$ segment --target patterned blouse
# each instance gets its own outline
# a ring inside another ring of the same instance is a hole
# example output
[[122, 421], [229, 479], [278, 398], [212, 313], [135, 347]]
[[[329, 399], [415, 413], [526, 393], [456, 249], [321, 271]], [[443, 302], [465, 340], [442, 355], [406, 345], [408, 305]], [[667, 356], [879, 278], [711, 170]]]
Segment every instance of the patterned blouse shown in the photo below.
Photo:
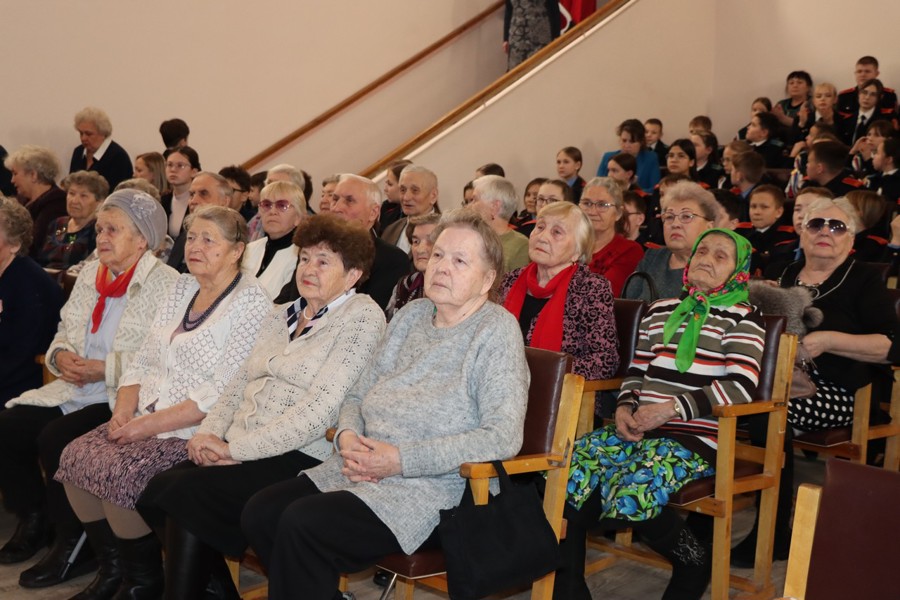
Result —
[[95, 219], [89, 222], [77, 232], [69, 233], [68, 228], [70, 217], [66, 216], [59, 218], [52, 223], [44, 245], [37, 259], [38, 263], [47, 268], [62, 269], [67, 269], [83, 260], [92, 253], [96, 246]]

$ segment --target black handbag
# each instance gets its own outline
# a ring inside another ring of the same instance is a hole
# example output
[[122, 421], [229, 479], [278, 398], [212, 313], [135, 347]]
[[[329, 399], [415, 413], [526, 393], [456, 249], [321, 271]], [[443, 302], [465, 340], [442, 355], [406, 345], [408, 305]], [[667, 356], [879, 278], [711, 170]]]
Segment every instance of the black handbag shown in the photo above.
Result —
[[486, 505], [475, 505], [470, 486], [466, 485], [460, 504], [456, 508], [440, 511], [439, 533], [446, 564], [449, 596], [454, 600], [475, 600], [515, 587], [529, 585], [535, 580], [558, 568], [561, 559], [557, 539], [543, 511], [541, 500], [535, 484], [513, 484], [500, 461], [493, 461], [493, 465], [499, 476], [500, 494], [492, 496]]
[[640, 271], [636, 271], [629, 275], [622, 287], [621, 297], [626, 298], [625, 294], [631, 282], [635, 279], [640, 279], [644, 281], [649, 292], [649, 302], [653, 302], [659, 299], [659, 293], [655, 283], [648, 273]]

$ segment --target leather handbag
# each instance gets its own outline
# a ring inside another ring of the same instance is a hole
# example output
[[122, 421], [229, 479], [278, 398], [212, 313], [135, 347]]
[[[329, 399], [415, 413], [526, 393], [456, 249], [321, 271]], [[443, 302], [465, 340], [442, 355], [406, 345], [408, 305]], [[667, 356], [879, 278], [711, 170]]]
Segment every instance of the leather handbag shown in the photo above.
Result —
[[475, 505], [470, 486], [466, 485], [460, 504], [456, 508], [440, 511], [439, 533], [446, 564], [449, 596], [454, 600], [475, 600], [512, 588], [531, 584], [536, 579], [558, 568], [560, 561], [559, 546], [555, 535], [545, 516], [537, 489], [533, 482], [528, 484], [513, 483], [500, 462], [494, 460], [493, 465], [499, 476], [500, 493], [491, 497], [486, 505]]
[[817, 392], [817, 386], [811, 376], [814, 363], [807, 350], [802, 344], [798, 344], [796, 356], [792, 373], [792, 377], [789, 398], [809, 398], [815, 396]]

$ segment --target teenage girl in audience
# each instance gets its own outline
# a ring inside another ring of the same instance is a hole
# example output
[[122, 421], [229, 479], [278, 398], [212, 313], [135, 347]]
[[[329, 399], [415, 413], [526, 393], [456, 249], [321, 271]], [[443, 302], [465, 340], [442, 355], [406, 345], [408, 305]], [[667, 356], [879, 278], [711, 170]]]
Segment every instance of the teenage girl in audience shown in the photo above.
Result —
[[608, 176], [619, 184], [623, 191], [632, 190], [641, 191], [640, 187], [635, 180], [637, 165], [635, 157], [630, 154], [621, 152], [610, 158], [607, 165], [608, 169]]
[[536, 205], [537, 197], [539, 193], [540, 186], [548, 180], [542, 177], [531, 179], [526, 186], [523, 198], [524, 208], [515, 216], [511, 222], [521, 232], [521, 228], [525, 225], [531, 223], [532, 225], [537, 213]]
[[623, 194], [624, 216], [617, 223], [617, 231], [623, 235], [628, 240], [634, 241], [643, 246], [646, 241], [646, 232], [643, 226], [646, 219], [647, 202], [644, 195], [638, 193], [633, 191], [625, 191]]
[[725, 174], [720, 179], [718, 186], [721, 189], [731, 190], [733, 186], [730, 175], [733, 165], [733, 160], [736, 155], [746, 152], [752, 151], [752, 146], [744, 140], [734, 140], [723, 147], [722, 155], [722, 166]]
[[559, 179], [565, 181], [571, 189], [573, 202], [578, 203], [580, 199], [584, 186], [585, 181], [579, 174], [583, 161], [582, 154], [579, 148], [568, 146], [559, 151], [556, 157], [556, 169]]
[[857, 178], [861, 179], [875, 173], [875, 169], [872, 163], [872, 157], [879, 144], [883, 142], [886, 137], [895, 131], [892, 121], [886, 120], [876, 120], [869, 124], [866, 135], [858, 140], [851, 149], [851, 169]]
[[164, 194], [169, 191], [165, 170], [166, 170], [166, 162], [164, 157], [159, 152], [151, 152], [138, 155], [135, 159], [133, 171], [133, 177], [144, 179], [156, 187], [160, 195]]
[[712, 132], [702, 131], [691, 135], [690, 138], [695, 147], [696, 157], [696, 180], [709, 188], [714, 188], [718, 186], [719, 181], [724, 174], [724, 171], [718, 161], [717, 155], [718, 149], [718, 141], [716, 136]]
[[613, 313], [613, 294], [607, 279], [591, 272], [587, 266], [592, 253], [594, 234], [590, 220], [580, 208], [569, 203], [553, 203], [539, 211], [536, 226], [529, 240], [529, 265], [506, 274], [501, 283], [500, 301], [516, 318], [527, 346], [570, 353], [574, 358], [573, 371], [587, 379], [600, 379], [612, 376], [618, 368], [617, 339]]
[[810, 74], [805, 71], [793, 71], [787, 75], [785, 91], [787, 98], [783, 99], [776, 103], [772, 110], [773, 115], [777, 117], [783, 127], [792, 127], [795, 118], [810, 99], [813, 83]]
[[697, 161], [696, 149], [694, 143], [689, 139], [683, 137], [672, 142], [667, 155], [667, 170], [669, 175], [686, 175], [692, 180], [696, 181], [697, 177], [696, 165]]
[[811, 101], [812, 109], [802, 106], [795, 118], [793, 127], [794, 131], [793, 138], [798, 139], [803, 139], [811, 126], [821, 121], [832, 126], [836, 126], [836, 113], [837, 91], [834, 85], [827, 82], [816, 84]]
[[619, 139], [620, 150], [606, 152], [603, 156], [597, 172], [598, 176], [604, 177], [608, 176], [608, 162], [612, 157], [620, 152], [628, 153], [635, 157], [637, 165], [637, 181], [642, 190], [651, 192], [660, 179], [660, 172], [658, 159], [655, 153], [646, 147], [645, 131], [643, 123], [636, 119], [629, 119], [624, 121], [617, 127], [616, 132]]

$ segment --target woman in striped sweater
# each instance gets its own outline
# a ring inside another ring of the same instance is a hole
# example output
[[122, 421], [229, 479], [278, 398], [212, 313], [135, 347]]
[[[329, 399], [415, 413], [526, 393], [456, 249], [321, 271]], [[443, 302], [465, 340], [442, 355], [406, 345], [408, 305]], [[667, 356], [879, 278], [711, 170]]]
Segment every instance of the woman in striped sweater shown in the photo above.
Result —
[[725, 229], [710, 229], [698, 237], [684, 275], [684, 287], [680, 298], [660, 300], [651, 306], [641, 325], [638, 345], [619, 398], [615, 424], [597, 430], [578, 440], [570, 473], [567, 539], [562, 546], [565, 558], [564, 566], [558, 573], [554, 597], [586, 599], [591, 597], [583, 576], [586, 531], [602, 520], [611, 527], [631, 526], [638, 530], [646, 544], [673, 561], [673, 574], [662, 600], [699, 599], [710, 579], [711, 550], [708, 544], [666, 506], [669, 496], [691, 480], [714, 475], [718, 423], [711, 413], [714, 405], [750, 402], [758, 382], [764, 334], [761, 316], [747, 301], [747, 280], [751, 247], [745, 238]]

